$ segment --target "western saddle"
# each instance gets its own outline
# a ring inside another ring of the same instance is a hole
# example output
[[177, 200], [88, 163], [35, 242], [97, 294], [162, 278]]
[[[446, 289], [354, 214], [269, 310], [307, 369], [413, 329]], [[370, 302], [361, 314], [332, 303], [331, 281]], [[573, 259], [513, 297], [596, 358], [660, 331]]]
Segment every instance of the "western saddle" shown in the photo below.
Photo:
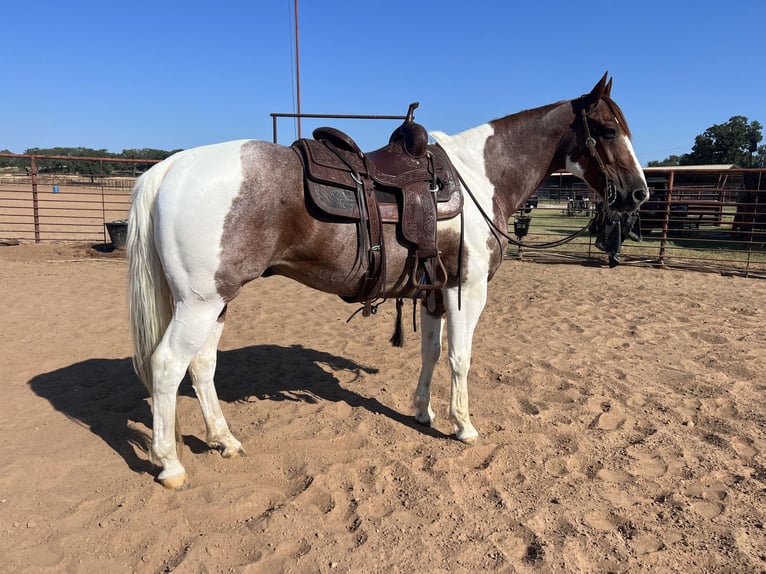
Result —
[[428, 136], [424, 127], [414, 122], [414, 111], [419, 103], [413, 103], [409, 107], [405, 121], [393, 132], [387, 145], [375, 151], [364, 153], [348, 135], [334, 128], [322, 127], [313, 131], [313, 139], [301, 139], [292, 143], [304, 165], [306, 197], [309, 210], [317, 217], [333, 221], [351, 221], [357, 223], [357, 265], [366, 269], [364, 281], [356, 295], [345, 299], [350, 302], [362, 302], [365, 317], [376, 310], [372, 303], [381, 295], [385, 273], [385, 250], [382, 223], [397, 224], [401, 235], [408, 244], [412, 258], [411, 287], [415, 289], [416, 297], [426, 297], [429, 308], [433, 309], [435, 302], [434, 292], [444, 284], [446, 273], [437, 248], [437, 220], [452, 218], [462, 211], [463, 199], [457, 172], [441, 147], [428, 144]]

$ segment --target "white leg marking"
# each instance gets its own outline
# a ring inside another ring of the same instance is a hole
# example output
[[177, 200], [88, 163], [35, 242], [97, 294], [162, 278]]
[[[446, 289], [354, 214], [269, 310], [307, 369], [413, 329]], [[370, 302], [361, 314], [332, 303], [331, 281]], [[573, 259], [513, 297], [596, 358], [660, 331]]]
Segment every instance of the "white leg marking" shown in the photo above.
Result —
[[429, 313], [423, 308], [421, 315], [421, 372], [415, 393], [414, 402], [416, 410], [416, 421], [427, 426], [432, 426], [435, 419], [435, 415], [430, 405], [430, 389], [434, 369], [441, 353], [441, 342], [444, 320], [442, 315], [435, 316]]
[[154, 385], [152, 394], [153, 418], [152, 459], [163, 468], [158, 477], [161, 483], [180, 489], [185, 486], [185, 470], [178, 457], [175, 440], [176, 402], [178, 387], [192, 359], [210, 337], [218, 316], [223, 308], [223, 303], [210, 304], [198, 301], [192, 304], [176, 303], [174, 315], [160, 343], [151, 358]]
[[210, 447], [219, 449], [223, 457], [229, 457], [244, 453], [241, 443], [232, 435], [221, 409], [214, 383], [214, 377], [217, 361], [217, 349], [224, 325], [223, 321], [218, 321], [214, 327], [207, 342], [192, 360], [189, 369], [191, 380], [199, 401], [206, 427], [206, 442]]
[[468, 373], [470, 368], [473, 333], [486, 303], [487, 291], [487, 279], [469, 286], [464, 284], [462, 308], [458, 311], [457, 288], [445, 290], [444, 296], [447, 313], [447, 324], [449, 348], [449, 359], [451, 370], [451, 393], [450, 418], [458, 440], [471, 444], [477, 441], [478, 433], [470, 421], [468, 391]]

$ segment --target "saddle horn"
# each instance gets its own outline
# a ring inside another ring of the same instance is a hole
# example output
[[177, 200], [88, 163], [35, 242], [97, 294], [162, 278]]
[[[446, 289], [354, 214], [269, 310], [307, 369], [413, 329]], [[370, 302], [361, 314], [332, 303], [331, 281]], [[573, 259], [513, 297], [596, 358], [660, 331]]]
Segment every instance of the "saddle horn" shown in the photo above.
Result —
[[421, 125], [414, 121], [414, 110], [419, 106], [419, 102], [413, 102], [409, 106], [405, 121], [393, 132], [389, 140], [389, 144], [402, 143], [407, 153], [416, 157], [422, 157], [427, 150], [428, 136], [426, 129]]
[[414, 121], [414, 110], [419, 106], [419, 102], [414, 102], [409, 105], [409, 106], [406, 119], [405, 121], [410, 122]]

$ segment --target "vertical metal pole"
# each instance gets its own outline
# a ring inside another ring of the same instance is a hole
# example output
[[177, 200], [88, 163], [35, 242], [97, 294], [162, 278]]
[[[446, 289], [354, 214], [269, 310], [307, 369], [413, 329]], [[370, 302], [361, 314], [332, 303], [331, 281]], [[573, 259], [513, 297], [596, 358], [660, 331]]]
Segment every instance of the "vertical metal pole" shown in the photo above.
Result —
[[295, 30], [295, 48], [296, 70], [296, 95], [297, 115], [297, 139], [301, 139], [301, 86], [300, 81], [299, 30], [298, 7], [298, 0], [295, 0], [294, 4]]
[[675, 172], [671, 171], [669, 176], [668, 187], [666, 195], [666, 202], [663, 221], [661, 241], [660, 244], [659, 263], [664, 264], [665, 249], [668, 237], [669, 224], [670, 220], [672, 196], [672, 191], [674, 184], [674, 176]]
[[[750, 217], [749, 234], [745, 272], [745, 278], [749, 277], [750, 264], [753, 253], [755, 235], [755, 231], [758, 214], [758, 203], [762, 203], [758, 193], [762, 189], [761, 185], [763, 173], [758, 173], [758, 179], [754, 188], [756, 191], [751, 202], [746, 207], [746, 209], [751, 209], [751, 213], [747, 213]], [[742, 232], [742, 228], [740, 225], [739, 231], [740, 235]]]
[[278, 143], [277, 132], [277, 116], [274, 114], [272, 114], [272, 125], [273, 139], [273, 143]]
[[106, 209], [105, 186], [105, 179], [103, 167], [103, 161], [99, 161], [100, 171], [100, 193], [101, 197], [102, 219], [101, 231], [103, 235], [103, 240], [105, 244], [107, 241], [107, 234], [105, 225], [106, 221]]
[[37, 181], [37, 168], [35, 155], [31, 156], [32, 195], [33, 203], [33, 219], [35, 243], [40, 243], [40, 232], [39, 209]]

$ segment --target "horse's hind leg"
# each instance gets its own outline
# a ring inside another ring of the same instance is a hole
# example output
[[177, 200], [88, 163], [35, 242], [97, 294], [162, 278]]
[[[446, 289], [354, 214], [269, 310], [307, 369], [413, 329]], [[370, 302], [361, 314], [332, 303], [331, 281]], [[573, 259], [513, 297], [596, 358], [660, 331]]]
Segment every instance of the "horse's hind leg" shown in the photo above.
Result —
[[415, 417], [417, 422], [429, 426], [433, 424], [435, 416], [430, 404], [431, 384], [435, 366], [441, 354], [441, 343], [444, 320], [441, 310], [431, 315], [423, 306], [421, 314], [421, 370], [414, 398], [416, 413]]
[[217, 361], [217, 347], [223, 330], [225, 314], [225, 309], [219, 317], [207, 341], [191, 361], [189, 372], [193, 386], [199, 400], [206, 427], [206, 441], [209, 447], [220, 450], [223, 457], [231, 457], [241, 454], [245, 455], [242, 445], [231, 433], [221, 409], [214, 383], [214, 377]]
[[211, 338], [211, 334], [216, 326], [217, 319], [223, 308], [223, 303], [213, 303], [198, 300], [176, 302], [173, 317], [151, 358], [152, 380], [153, 384], [152, 395], [153, 425], [152, 450], [152, 459], [163, 468], [157, 478], [163, 486], [174, 489], [182, 489], [187, 487], [186, 472], [179, 460], [175, 442], [176, 422], [177, 391], [183, 377], [193, 358]]

